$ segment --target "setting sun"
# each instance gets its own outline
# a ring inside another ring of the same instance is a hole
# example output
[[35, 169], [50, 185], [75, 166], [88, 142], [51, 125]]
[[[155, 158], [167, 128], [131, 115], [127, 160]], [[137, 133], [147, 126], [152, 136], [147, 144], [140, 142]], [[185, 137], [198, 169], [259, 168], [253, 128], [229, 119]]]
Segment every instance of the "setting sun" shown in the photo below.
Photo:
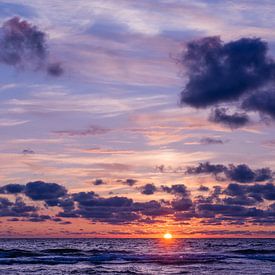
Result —
[[172, 239], [173, 235], [172, 237], [172, 234], [168, 233], [165, 233], [163, 237], [165, 239]]

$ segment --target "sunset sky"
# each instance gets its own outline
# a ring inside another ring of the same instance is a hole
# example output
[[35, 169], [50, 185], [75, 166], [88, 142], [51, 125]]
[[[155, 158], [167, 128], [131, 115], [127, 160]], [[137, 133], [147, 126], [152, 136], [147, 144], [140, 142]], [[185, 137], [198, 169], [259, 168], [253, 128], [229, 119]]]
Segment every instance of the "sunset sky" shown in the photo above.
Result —
[[259, 1], [231, 1], [213, 0], [209, 1], [161, 0], [14, 0], [0, 1], [0, 224], [0, 237], [158, 237], [169, 231], [177, 237], [272, 237], [275, 233], [275, 186], [273, 182], [275, 167], [275, 2], [267, 0]]

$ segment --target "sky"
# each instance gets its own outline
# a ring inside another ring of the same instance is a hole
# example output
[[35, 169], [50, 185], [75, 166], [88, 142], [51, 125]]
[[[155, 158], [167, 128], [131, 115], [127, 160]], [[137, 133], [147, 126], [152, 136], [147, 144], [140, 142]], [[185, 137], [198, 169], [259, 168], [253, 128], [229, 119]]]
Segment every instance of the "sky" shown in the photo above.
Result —
[[116, 0], [14, 0], [0, 2], [0, 237], [158, 237], [169, 231], [177, 237], [275, 237], [275, 187], [274, 183], [275, 123], [275, 21], [274, 17], [275, 3], [269, 0], [255, 1]]

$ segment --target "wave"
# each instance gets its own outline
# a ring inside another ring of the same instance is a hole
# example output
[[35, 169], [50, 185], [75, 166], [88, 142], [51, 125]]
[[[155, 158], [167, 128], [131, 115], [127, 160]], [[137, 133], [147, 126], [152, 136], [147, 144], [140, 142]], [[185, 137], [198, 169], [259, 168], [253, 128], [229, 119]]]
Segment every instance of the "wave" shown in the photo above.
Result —
[[193, 253], [185, 254], [165, 254], [145, 255], [137, 254], [124, 250], [105, 250], [103, 249], [83, 250], [67, 248], [60, 248], [56, 249], [48, 249], [35, 252], [24, 250], [0, 250], [0, 265], [23, 264], [46, 264], [50, 265], [59, 264], [74, 264], [80, 262], [87, 262], [96, 264], [105, 263], [127, 263], [131, 262], [138, 263], [155, 263], [169, 265], [177, 264], [177, 265], [197, 263], [212, 263], [224, 259], [224, 256], [219, 255], [197, 254]]
[[242, 250], [237, 250], [231, 251], [234, 253], [247, 255], [260, 254], [275, 254], [275, 250], [273, 249], [240, 249]]
[[209, 264], [223, 262], [231, 258], [243, 258], [275, 262], [275, 250], [261, 249], [244, 249], [221, 253], [193, 253], [159, 254], [140, 254], [125, 250], [98, 249], [84, 250], [73, 248], [56, 248], [54, 249], [46, 249], [37, 251], [33, 251], [16, 249], [0, 249], [0, 265], [27, 264], [42, 264], [46, 265], [69, 264], [75, 264], [80, 262], [84, 262], [97, 265], [103, 263], [113, 264], [134, 263], [154, 263], [162, 265], [176, 265], [199, 264]]

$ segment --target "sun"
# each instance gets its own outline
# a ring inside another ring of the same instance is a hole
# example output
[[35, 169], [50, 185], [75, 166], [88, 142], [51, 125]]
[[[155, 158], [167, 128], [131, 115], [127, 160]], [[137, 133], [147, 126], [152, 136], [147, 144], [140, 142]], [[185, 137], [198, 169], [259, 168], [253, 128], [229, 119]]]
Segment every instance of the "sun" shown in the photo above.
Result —
[[163, 236], [164, 239], [172, 239], [173, 238], [172, 234], [168, 233], [165, 233]]

